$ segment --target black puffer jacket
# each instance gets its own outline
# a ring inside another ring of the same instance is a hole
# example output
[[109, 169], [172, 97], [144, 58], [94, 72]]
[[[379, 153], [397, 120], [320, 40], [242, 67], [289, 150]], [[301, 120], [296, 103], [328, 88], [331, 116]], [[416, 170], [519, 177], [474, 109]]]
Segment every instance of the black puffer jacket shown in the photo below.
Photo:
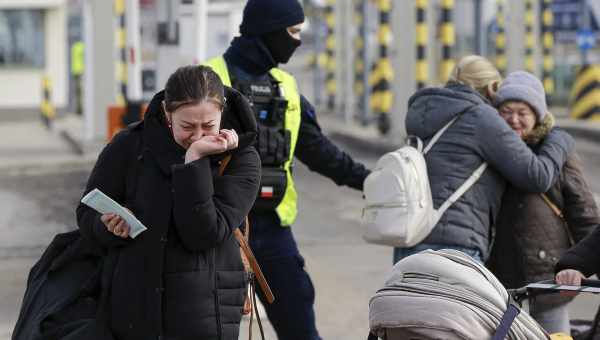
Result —
[[600, 228], [596, 227], [594, 231], [573, 247], [570, 248], [559, 260], [554, 271], [557, 272], [566, 269], [574, 269], [580, 271], [587, 277], [596, 274], [600, 274]]
[[[573, 152], [563, 167], [559, 179], [545, 195], [564, 214], [564, 219], [559, 217], [543, 199], [541, 195], [523, 192], [509, 185], [503, 198], [496, 228], [496, 235], [490, 258], [487, 265], [506, 288], [517, 288], [536, 281], [553, 279], [555, 265], [564, 252], [571, 246], [570, 239], [579, 242], [593, 230], [600, 222], [600, 218], [594, 198], [583, 176], [581, 163], [578, 156]], [[526, 141], [535, 150], [553, 126], [555, 121], [551, 115], [547, 115], [543, 122], [537, 126], [528, 136]]]
[[406, 119], [406, 127], [408, 135], [415, 135], [428, 142], [436, 132], [456, 116], [462, 115], [442, 136], [426, 157], [429, 177], [435, 206], [439, 207], [454, 191], [468, 179], [475, 169], [485, 161], [489, 163], [489, 167], [476, 184], [448, 209], [433, 231], [423, 242], [428, 243], [479, 249], [485, 260], [489, 251], [490, 229], [497, 215], [507, 180], [515, 186], [530, 192], [546, 192], [557, 179], [568, 154], [572, 152], [574, 141], [568, 134], [556, 129], [552, 130], [541, 146], [537, 155], [527, 146], [480, 94], [466, 86], [453, 83], [444, 88], [429, 88], [421, 90], [411, 97]]
[[[136, 238], [123, 240], [108, 232], [95, 211], [83, 205], [77, 208], [78, 224], [83, 234], [109, 249], [117, 259], [110, 287], [110, 327], [117, 339], [124, 340], [172, 339], [237, 339], [245, 290], [246, 277], [241, 260], [239, 247], [231, 231], [240, 225], [252, 206], [258, 190], [260, 163], [257, 152], [251, 147], [256, 131], [255, 121], [242, 119], [235, 130], [241, 132], [239, 148], [232, 152], [232, 158], [223, 176], [217, 176], [218, 164], [223, 155], [205, 158], [183, 165], [185, 150], [175, 143], [162, 120], [161, 102], [165, 94], [161, 92], [152, 100], [143, 122], [116, 135], [101, 153], [87, 184], [86, 193], [96, 187], [131, 210], [148, 229]], [[228, 96], [227, 101], [230, 111], [225, 113], [224, 122], [238, 121], [230, 116], [241, 112], [231, 105], [237, 100]], [[244, 113], [251, 115], [249, 107]]]

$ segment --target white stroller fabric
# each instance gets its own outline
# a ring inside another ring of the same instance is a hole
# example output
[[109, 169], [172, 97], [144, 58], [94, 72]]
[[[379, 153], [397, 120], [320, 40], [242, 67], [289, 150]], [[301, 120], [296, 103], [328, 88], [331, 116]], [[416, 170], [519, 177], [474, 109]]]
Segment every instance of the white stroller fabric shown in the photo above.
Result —
[[[396, 264], [384, 287], [370, 301], [370, 328], [372, 332], [382, 338], [386, 335], [388, 340], [401, 339], [413, 339], [484, 340], [492, 338], [506, 310], [509, 296], [506, 290], [490, 271], [467, 255], [459, 251], [446, 249], [438, 251], [429, 250], [404, 258]], [[506, 338], [510, 340], [548, 340], [549, 336], [529, 315], [522, 311], [515, 319]]]

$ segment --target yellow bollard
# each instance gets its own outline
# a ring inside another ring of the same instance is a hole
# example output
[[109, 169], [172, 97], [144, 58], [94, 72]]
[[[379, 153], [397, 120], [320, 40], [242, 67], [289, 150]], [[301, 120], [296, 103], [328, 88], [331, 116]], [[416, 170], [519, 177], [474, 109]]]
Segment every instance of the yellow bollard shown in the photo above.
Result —
[[335, 95], [337, 90], [337, 86], [335, 76], [336, 62], [335, 47], [336, 49], [335, 29], [336, 23], [335, 4], [336, 0], [327, 0], [325, 10], [325, 19], [327, 27], [326, 50], [327, 61], [326, 66], [326, 82], [327, 106], [329, 110], [333, 110], [335, 106]]
[[127, 102], [127, 94], [128, 80], [126, 34], [126, 12], [125, 0], [114, 0], [114, 12], [117, 19], [117, 28], [115, 34], [116, 46], [119, 52], [119, 57], [116, 69], [116, 78], [118, 82], [117, 105], [126, 106]]
[[554, 85], [554, 79], [552, 75], [552, 72], [554, 68], [554, 61], [552, 52], [554, 47], [554, 33], [552, 28], [554, 20], [551, 5], [551, 0], [543, 0], [541, 9], [542, 13], [542, 25], [541, 29], [543, 52], [543, 82], [546, 95], [550, 98], [554, 93], [555, 86]]
[[536, 41], [535, 36], [533, 31], [533, 27], [535, 19], [533, 8], [533, 0], [525, 0], [525, 61], [525, 70], [531, 73], [536, 73], [534, 54], [534, 49], [536, 45]]
[[440, 67], [440, 71], [439, 78], [442, 83], [446, 82], [455, 64], [454, 57], [454, 48], [456, 40], [455, 26], [453, 19], [453, 14], [455, 6], [454, 0], [441, 0], [442, 12], [442, 22], [440, 30], [440, 41], [442, 45], [442, 61]]
[[369, 77], [369, 84], [371, 88], [370, 106], [372, 110], [377, 116], [377, 126], [379, 131], [385, 135], [391, 130], [391, 120], [390, 115], [393, 103], [393, 96], [391, 86], [394, 76], [394, 72], [389, 55], [390, 47], [393, 41], [393, 35], [391, 25], [392, 0], [377, 0], [377, 7], [379, 14], [379, 26], [377, 36], [378, 36], [379, 54], [378, 59], [372, 72]]
[[551, 334], [550, 337], [551, 340], [573, 340], [573, 338], [564, 333], [553, 333], [555, 334]]
[[570, 116], [575, 119], [600, 120], [600, 65], [585, 65], [578, 71], [574, 85], [571, 94], [571, 107]]
[[50, 129], [53, 120], [54, 120], [56, 113], [55, 109], [52, 103], [52, 99], [51, 92], [52, 94], [51, 81], [48, 75], [44, 75], [42, 78], [42, 98], [40, 110], [43, 123], [45, 124], [48, 129]]
[[416, 5], [416, 72], [417, 90], [425, 87], [428, 80], [428, 66], [426, 54], [428, 37], [428, 33], [426, 17], [428, 2], [427, 0], [417, 0]]
[[506, 46], [507, 42], [506, 38], [505, 27], [505, 0], [496, 0], [496, 22], [497, 30], [495, 42], [496, 48], [496, 52], [495, 63], [498, 70], [503, 76], [506, 72], [507, 67]]

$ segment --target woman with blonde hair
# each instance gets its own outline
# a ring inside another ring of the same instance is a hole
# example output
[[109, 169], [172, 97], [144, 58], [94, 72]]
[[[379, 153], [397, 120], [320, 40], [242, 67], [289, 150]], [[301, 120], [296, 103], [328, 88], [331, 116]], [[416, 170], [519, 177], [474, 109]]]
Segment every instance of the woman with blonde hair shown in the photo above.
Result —
[[410, 248], [396, 248], [394, 252], [394, 262], [425, 249], [440, 249], [449, 248], [463, 251], [479, 261], [485, 261], [489, 252], [489, 242], [492, 237], [491, 229], [495, 222], [507, 181], [524, 192], [546, 192], [559, 176], [561, 169], [573, 147], [574, 141], [569, 135], [558, 129], [551, 130], [535, 154], [500, 116], [491, 104], [502, 78], [491, 62], [480, 56], [463, 57], [453, 70], [447, 84], [441, 88], [426, 88], [418, 91], [409, 100], [406, 121], [407, 134], [418, 137], [427, 144], [437, 132], [450, 123], [448, 127], [425, 157], [435, 209], [445, 202], [485, 161], [489, 166], [478, 180], [445, 212], [431, 233], [422, 243]]

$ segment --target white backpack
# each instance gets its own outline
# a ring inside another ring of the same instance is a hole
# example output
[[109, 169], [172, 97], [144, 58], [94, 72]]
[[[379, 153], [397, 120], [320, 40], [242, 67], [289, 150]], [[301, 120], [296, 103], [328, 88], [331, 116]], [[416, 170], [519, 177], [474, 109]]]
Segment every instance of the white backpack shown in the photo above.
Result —
[[452, 194], [436, 211], [434, 207], [424, 155], [429, 151], [448, 127], [454, 123], [459, 116], [457, 116], [435, 134], [425, 149], [421, 140], [417, 138], [417, 148], [407, 145], [395, 151], [387, 153], [379, 159], [374, 170], [366, 179], [364, 183], [364, 192], [366, 204], [363, 210], [362, 223], [365, 230], [364, 239], [370, 243], [399, 247], [411, 247], [421, 242], [428, 236], [439, 221], [446, 210], [457, 200], [481, 177], [487, 166], [485, 162], [478, 168], [474, 172], [457, 191]]

